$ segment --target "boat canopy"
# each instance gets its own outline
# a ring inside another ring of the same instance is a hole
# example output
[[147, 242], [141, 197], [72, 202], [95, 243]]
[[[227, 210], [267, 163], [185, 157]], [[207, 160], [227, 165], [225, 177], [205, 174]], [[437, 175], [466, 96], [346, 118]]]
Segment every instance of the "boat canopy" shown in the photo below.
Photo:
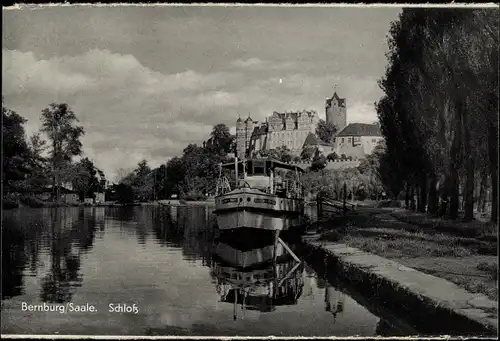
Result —
[[[254, 159], [250, 159], [238, 161], [238, 171], [243, 171], [243, 163], [246, 163], [246, 170], [254, 170], [253, 174], [254, 173], [261, 173], [259, 172], [255, 172], [257, 168], [262, 168], [262, 173], [265, 173], [265, 170], [283, 169], [287, 170], [296, 171], [304, 173], [306, 171], [299, 166], [286, 163], [273, 159], [256, 158]], [[229, 169], [235, 169], [235, 162], [230, 163], [222, 164], [222, 168]]]

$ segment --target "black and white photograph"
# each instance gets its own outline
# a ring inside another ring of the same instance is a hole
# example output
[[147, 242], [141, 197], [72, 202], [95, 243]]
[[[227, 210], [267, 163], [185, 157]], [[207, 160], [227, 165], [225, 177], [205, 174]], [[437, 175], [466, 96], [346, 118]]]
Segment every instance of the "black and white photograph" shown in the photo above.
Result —
[[294, 4], [21, 4], [2, 8], [2, 115], [1, 338], [119, 337], [124, 338], [201, 337], [331, 337], [498, 337], [498, 246], [499, 4], [404, 5]]

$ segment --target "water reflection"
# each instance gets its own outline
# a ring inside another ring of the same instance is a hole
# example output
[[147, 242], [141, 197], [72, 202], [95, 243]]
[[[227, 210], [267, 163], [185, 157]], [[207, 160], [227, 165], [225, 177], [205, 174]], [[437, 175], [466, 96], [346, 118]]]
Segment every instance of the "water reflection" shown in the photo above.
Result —
[[270, 312], [275, 310], [276, 306], [285, 305], [295, 305], [300, 296], [304, 285], [304, 264], [297, 262], [285, 252], [281, 244], [276, 245], [270, 244], [250, 249], [244, 249], [238, 241], [228, 242], [217, 241], [214, 247], [214, 255], [216, 260], [213, 265], [211, 273], [216, 279], [216, 289], [221, 302], [233, 303], [233, 319], [237, 319], [239, 309], [244, 316], [246, 310], [257, 310], [261, 312]]
[[[203, 207], [133, 207], [111, 208], [106, 207], [22, 210], [5, 212], [3, 217], [2, 260], [2, 316], [9, 320], [1, 326], [4, 333], [92, 333], [99, 334], [210, 335], [397, 335], [397, 329], [373, 315], [346, 295], [324, 274], [320, 275], [304, 262], [297, 263], [283, 248], [281, 244], [274, 245], [265, 240], [251, 245], [241, 241], [214, 237], [214, 217], [210, 209]], [[19, 309], [20, 302], [75, 303], [103, 304], [97, 315], [63, 314], [51, 323], [54, 316], [24, 312]], [[140, 315], [111, 315], [104, 309], [110, 302], [138, 302], [141, 308]]]
[[[2, 299], [10, 298], [22, 294], [24, 270], [28, 264], [31, 276], [37, 276], [40, 271], [45, 272], [41, 279], [40, 299], [44, 302], [53, 303], [62, 303], [70, 301], [76, 289], [82, 285], [82, 276], [80, 272], [82, 254], [89, 252], [92, 248], [97, 228], [104, 229], [104, 208], [81, 209], [77, 208], [69, 208], [67, 209], [47, 209], [32, 211], [21, 219], [19, 212], [7, 212], [1, 224], [4, 228], [2, 242]], [[48, 269], [39, 261], [41, 251], [49, 256]]]

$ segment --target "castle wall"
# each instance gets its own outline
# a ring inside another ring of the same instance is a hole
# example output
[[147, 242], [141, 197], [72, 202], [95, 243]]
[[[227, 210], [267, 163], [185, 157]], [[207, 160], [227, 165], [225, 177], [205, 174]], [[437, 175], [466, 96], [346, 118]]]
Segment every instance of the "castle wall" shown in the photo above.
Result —
[[[355, 168], [359, 166], [361, 162], [360, 160], [351, 160], [353, 161], [345, 160], [336, 160], [334, 161], [329, 161], [326, 163], [325, 170], [335, 170], [342, 169]], [[311, 166], [311, 162], [303, 161], [299, 162], [291, 162], [290, 164], [298, 166], [304, 169], [306, 169], [310, 167]]]
[[335, 152], [339, 155], [345, 154], [346, 156], [361, 157], [372, 153], [375, 147], [379, 141], [384, 138], [380, 136], [344, 136], [335, 138], [334, 147]]
[[[304, 112], [286, 113], [279, 113], [275, 112], [267, 119], [268, 131], [267, 135], [256, 138], [254, 151], [264, 149], [275, 149], [284, 145], [291, 150], [294, 155], [300, 155], [305, 140], [310, 132], [315, 132], [319, 118], [315, 112], [311, 112], [303, 111]], [[256, 125], [247, 123], [245, 124], [240, 123], [241, 129], [237, 129], [237, 150], [240, 155], [250, 147], [250, 141], [253, 130]]]

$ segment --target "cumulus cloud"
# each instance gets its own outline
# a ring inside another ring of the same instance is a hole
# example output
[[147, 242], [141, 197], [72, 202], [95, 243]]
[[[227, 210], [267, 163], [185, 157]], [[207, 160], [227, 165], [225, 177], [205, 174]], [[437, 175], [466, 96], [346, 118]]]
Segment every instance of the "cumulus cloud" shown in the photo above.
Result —
[[215, 69], [208, 73], [203, 73], [192, 70], [169, 74], [159, 72], [142, 65], [133, 55], [95, 49], [75, 56], [60, 56], [47, 59], [37, 59], [33, 53], [2, 49], [2, 86], [6, 104], [28, 119], [27, 133], [31, 133], [39, 128], [39, 112], [51, 102], [64, 102], [70, 105], [86, 130], [83, 140], [85, 154], [91, 158], [112, 178], [118, 169], [134, 167], [142, 158], [148, 160], [152, 166], [156, 166], [181, 153], [187, 143], [200, 143], [208, 138], [213, 125], [224, 122], [233, 130], [236, 117], [250, 114], [254, 119], [262, 120], [274, 111], [312, 109], [324, 116], [324, 98], [333, 94], [333, 84], [340, 84], [339, 92], [348, 99], [348, 121], [371, 122], [377, 118], [366, 103], [380, 98], [375, 79], [365, 79], [325, 72], [310, 72], [310, 66], [296, 62], [287, 64], [265, 61], [256, 57], [234, 61], [230, 67]]
[[245, 60], [239, 59], [232, 62], [231, 65], [237, 67], [248, 67], [260, 65], [265, 64], [265, 62], [259, 59], [260, 58], [250, 58]]

